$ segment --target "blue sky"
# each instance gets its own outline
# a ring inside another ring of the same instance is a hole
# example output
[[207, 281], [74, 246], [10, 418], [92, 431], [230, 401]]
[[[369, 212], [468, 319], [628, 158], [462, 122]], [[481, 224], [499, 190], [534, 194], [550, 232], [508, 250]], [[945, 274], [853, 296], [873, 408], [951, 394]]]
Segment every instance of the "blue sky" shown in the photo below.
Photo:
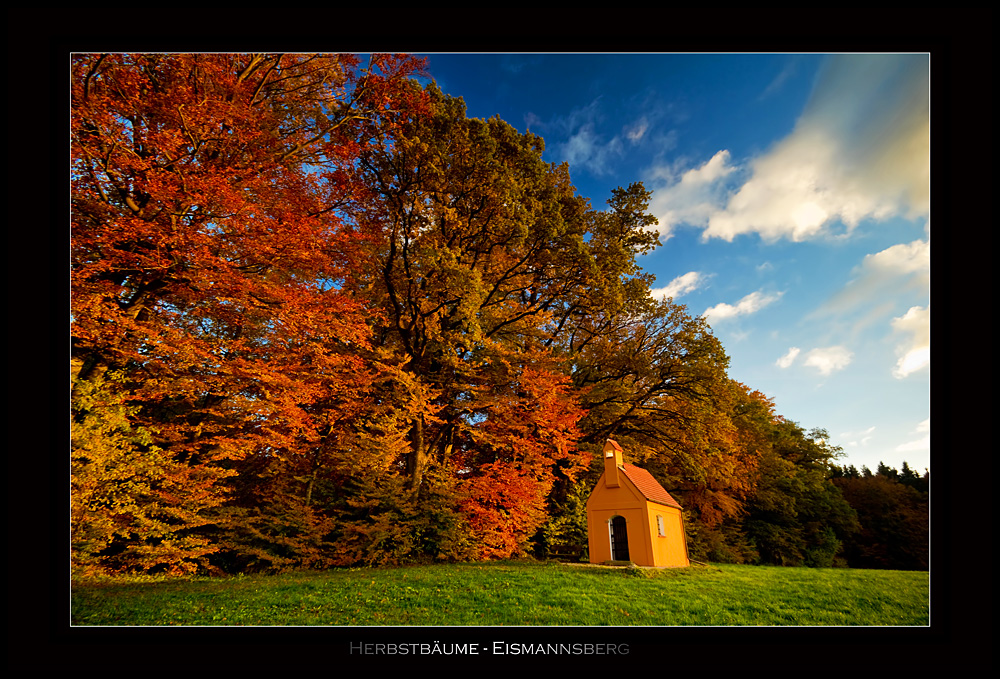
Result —
[[653, 193], [651, 210], [658, 219], [662, 246], [639, 262], [656, 277], [655, 294], [669, 296], [696, 315], [704, 315], [730, 355], [730, 376], [774, 398], [778, 413], [808, 429], [821, 426], [846, 453], [840, 462], [875, 469], [880, 460], [898, 469], [904, 460], [917, 472], [930, 467], [929, 55], [912, 54], [428, 54], [430, 73], [446, 93], [464, 98], [470, 117], [499, 116], [516, 128], [543, 136], [547, 161], [568, 162], [575, 187], [600, 208], [613, 188], [641, 180]]

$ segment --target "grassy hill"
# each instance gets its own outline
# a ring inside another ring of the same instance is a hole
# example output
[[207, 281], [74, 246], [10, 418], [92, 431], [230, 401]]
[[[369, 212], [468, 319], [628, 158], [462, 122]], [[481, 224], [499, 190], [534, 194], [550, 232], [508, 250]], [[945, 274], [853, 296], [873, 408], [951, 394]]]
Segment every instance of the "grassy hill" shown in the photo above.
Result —
[[671, 626], [802, 626], [927, 625], [929, 621], [929, 589], [927, 572], [716, 565], [663, 570], [526, 562], [495, 562], [374, 569], [344, 569], [270, 576], [183, 579], [126, 578], [74, 582], [72, 596], [73, 625], [159, 626], [168, 625], [220, 626], [249, 625], [421, 626], [425, 625], [504, 626], [658, 625]]

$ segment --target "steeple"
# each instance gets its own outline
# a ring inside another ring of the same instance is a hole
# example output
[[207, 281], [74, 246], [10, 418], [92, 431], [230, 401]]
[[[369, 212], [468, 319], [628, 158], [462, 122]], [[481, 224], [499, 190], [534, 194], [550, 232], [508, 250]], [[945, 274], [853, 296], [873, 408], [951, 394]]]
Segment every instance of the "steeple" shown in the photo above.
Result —
[[602, 452], [604, 457], [605, 483], [606, 487], [615, 488], [620, 486], [619, 478], [620, 472], [620, 468], [623, 463], [622, 454], [622, 449], [617, 442], [611, 439], [607, 439]]

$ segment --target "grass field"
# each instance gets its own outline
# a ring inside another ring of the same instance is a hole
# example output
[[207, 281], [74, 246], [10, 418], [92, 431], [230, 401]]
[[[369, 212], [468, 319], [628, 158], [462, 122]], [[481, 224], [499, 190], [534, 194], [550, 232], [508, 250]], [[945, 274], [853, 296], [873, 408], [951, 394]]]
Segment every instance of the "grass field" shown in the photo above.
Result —
[[420, 626], [437, 625], [482, 626], [629, 626], [923, 626], [929, 623], [928, 573], [920, 572], [715, 565], [665, 570], [610, 568], [535, 562], [497, 562], [376, 569], [343, 569], [272, 576], [184, 579], [111, 579], [74, 582], [72, 594], [72, 624], [81, 626], [250, 625]]

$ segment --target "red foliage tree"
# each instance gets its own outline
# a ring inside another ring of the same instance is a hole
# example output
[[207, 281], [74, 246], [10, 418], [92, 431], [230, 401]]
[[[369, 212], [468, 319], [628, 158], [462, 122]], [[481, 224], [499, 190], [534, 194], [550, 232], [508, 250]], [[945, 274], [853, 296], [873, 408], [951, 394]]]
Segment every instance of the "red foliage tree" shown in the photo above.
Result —
[[[421, 104], [412, 89], [400, 87], [419, 65], [409, 58], [377, 56], [364, 68], [350, 55], [177, 55], [80, 54], [72, 61], [72, 375], [74, 387], [74, 531], [91, 536], [76, 552], [82, 561], [120, 567], [185, 569], [213, 549], [208, 538], [193, 539], [191, 529], [211, 522], [212, 509], [222, 503], [221, 480], [233, 473], [234, 462], [256, 453], [297, 463], [358, 408], [357, 391], [365, 389], [372, 373], [355, 350], [368, 342], [362, 305], [341, 290], [341, 281], [358, 266], [359, 233], [342, 217], [341, 207], [366, 189], [352, 173], [357, 154], [375, 136], [386, 137]], [[163, 460], [145, 471], [142, 503], [116, 501], [132, 492], [126, 480], [153, 458]], [[117, 433], [114, 449], [94, 443], [109, 429]], [[178, 549], [181, 536], [194, 543]]]
[[460, 508], [468, 517], [478, 556], [482, 558], [506, 557], [524, 553], [528, 541], [547, 518], [548, 499], [558, 477], [573, 480], [583, 469], [586, 458], [577, 449], [577, 424], [583, 413], [569, 389], [569, 378], [551, 371], [526, 366], [510, 383], [495, 383], [490, 397], [480, 404], [483, 419], [468, 428], [470, 444], [457, 457], [456, 465], [464, 470], [462, 488], [465, 496]]

